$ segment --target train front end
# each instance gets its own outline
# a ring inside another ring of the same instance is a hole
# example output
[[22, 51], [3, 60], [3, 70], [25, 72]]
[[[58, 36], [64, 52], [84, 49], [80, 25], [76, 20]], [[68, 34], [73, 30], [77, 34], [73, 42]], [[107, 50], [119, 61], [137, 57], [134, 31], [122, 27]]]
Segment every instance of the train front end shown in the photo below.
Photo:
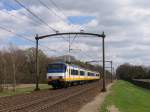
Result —
[[54, 64], [49, 64], [48, 67], [47, 76], [48, 84], [53, 86], [53, 88], [58, 88], [63, 86], [65, 82], [65, 80], [67, 65], [64, 63], [52, 63]]

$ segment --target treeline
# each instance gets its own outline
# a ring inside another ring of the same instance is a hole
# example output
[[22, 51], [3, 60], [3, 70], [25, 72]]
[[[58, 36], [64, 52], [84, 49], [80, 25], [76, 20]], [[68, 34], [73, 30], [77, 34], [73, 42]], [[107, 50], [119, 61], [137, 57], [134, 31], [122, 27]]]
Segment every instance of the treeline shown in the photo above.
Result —
[[[35, 78], [36, 74], [35, 73], [35, 48], [29, 48], [25, 50], [18, 49], [16, 46], [12, 45], [10, 45], [9, 48], [1, 50], [0, 53], [0, 89], [4, 88], [3, 87], [3, 85], [11, 85], [15, 89], [16, 84], [25, 83], [35, 83]], [[47, 67], [48, 63], [51, 63], [57, 61], [63, 61], [69, 56], [52, 57], [48, 57], [44, 54], [42, 50], [39, 50], [39, 78], [40, 83], [46, 83], [46, 77]], [[96, 71], [100, 71], [98, 72], [102, 73], [102, 67], [98, 66], [94, 66], [90, 64], [85, 64], [85, 63], [75, 59], [73, 56], [71, 56], [73, 63], [85, 68], [90, 69]], [[106, 70], [107, 74], [111, 74], [107, 71]]]
[[[3, 86], [10, 84], [9, 85], [9, 86], [13, 86], [14, 90], [16, 85], [16, 84], [25, 83], [34, 83], [35, 81], [35, 48], [30, 48], [25, 50], [21, 50], [16, 47], [17, 46], [11, 45], [8, 47], [10, 48], [4, 49], [1, 51], [0, 52], [0, 87], [2, 90]], [[46, 55], [40, 50], [39, 51], [39, 60], [40, 82], [44, 82], [45, 81], [46, 67], [48, 62], [47, 59]]]
[[117, 78], [126, 80], [139, 79], [150, 79], [150, 67], [139, 66], [135, 65], [127, 64], [123, 64], [119, 66], [116, 70], [116, 74]]

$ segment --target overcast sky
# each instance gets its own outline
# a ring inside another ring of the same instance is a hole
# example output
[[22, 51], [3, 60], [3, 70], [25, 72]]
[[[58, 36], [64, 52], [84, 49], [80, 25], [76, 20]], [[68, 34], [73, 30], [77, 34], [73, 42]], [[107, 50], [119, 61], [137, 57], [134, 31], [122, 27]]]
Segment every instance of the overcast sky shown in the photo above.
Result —
[[[149, 65], [150, 63], [149, 59], [150, 51], [149, 53], [150, 43], [150, 33], [149, 29], [150, 25], [150, 0], [19, 0], [23, 5], [29, 9], [35, 14], [42, 20], [47, 24], [43, 23], [29, 13], [22, 7], [13, 0], [0, 0], [0, 27], [6, 28], [10, 31], [23, 36], [34, 41], [34, 36], [37, 34], [42, 35], [54, 33], [49, 27], [49, 26], [56, 30], [60, 32], [80, 31], [82, 28], [85, 32], [98, 33], [100, 34], [104, 31], [106, 35], [106, 60], [113, 60], [115, 65], [117, 66], [123, 63], [129, 63], [136, 64]], [[87, 38], [77, 37], [72, 44], [71, 48], [77, 50], [73, 50], [71, 54], [84, 61], [89, 60], [101, 59], [101, 39], [91, 37]], [[48, 56], [56, 56], [66, 54], [68, 54], [68, 37], [60, 38], [45, 39], [40, 41], [41, 44], [55, 51], [48, 51], [49, 49], [41, 47]], [[35, 46], [35, 43], [21, 38], [16, 36], [16, 35], [0, 29], [0, 45], [1, 49], [8, 45], [9, 43], [13, 43], [23, 49]], [[70, 40], [73, 40], [74, 36], [70, 36], [73, 38]]]

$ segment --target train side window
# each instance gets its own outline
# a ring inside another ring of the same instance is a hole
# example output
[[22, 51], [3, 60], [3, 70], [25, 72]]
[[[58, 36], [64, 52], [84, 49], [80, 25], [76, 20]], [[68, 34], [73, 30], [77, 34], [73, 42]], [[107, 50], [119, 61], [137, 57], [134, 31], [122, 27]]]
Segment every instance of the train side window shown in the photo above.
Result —
[[71, 75], [78, 75], [78, 70], [71, 69]]
[[92, 73], [88, 72], [88, 76], [91, 76], [91, 74]]
[[71, 75], [73, 75], [73, 69], [71, 69]]
[[84, 71], [80, 71], [80, 75], [83, 76], [85, 75], [85, 72]]
[[75, 70], [75, 75], [78, 75], [78, 70]]

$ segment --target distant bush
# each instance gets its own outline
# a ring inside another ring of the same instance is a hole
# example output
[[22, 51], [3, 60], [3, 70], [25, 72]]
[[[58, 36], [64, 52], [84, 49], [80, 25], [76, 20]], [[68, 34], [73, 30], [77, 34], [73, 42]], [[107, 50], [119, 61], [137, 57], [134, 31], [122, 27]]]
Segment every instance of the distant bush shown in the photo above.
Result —
[[129, 64], [123, 64], [119, 66], [116, 70], [116, 74], [118, 78], [126, 80], [137, 79], [146, 79], [150, 78], [150, 69], [142, 66], [133, 65]]

